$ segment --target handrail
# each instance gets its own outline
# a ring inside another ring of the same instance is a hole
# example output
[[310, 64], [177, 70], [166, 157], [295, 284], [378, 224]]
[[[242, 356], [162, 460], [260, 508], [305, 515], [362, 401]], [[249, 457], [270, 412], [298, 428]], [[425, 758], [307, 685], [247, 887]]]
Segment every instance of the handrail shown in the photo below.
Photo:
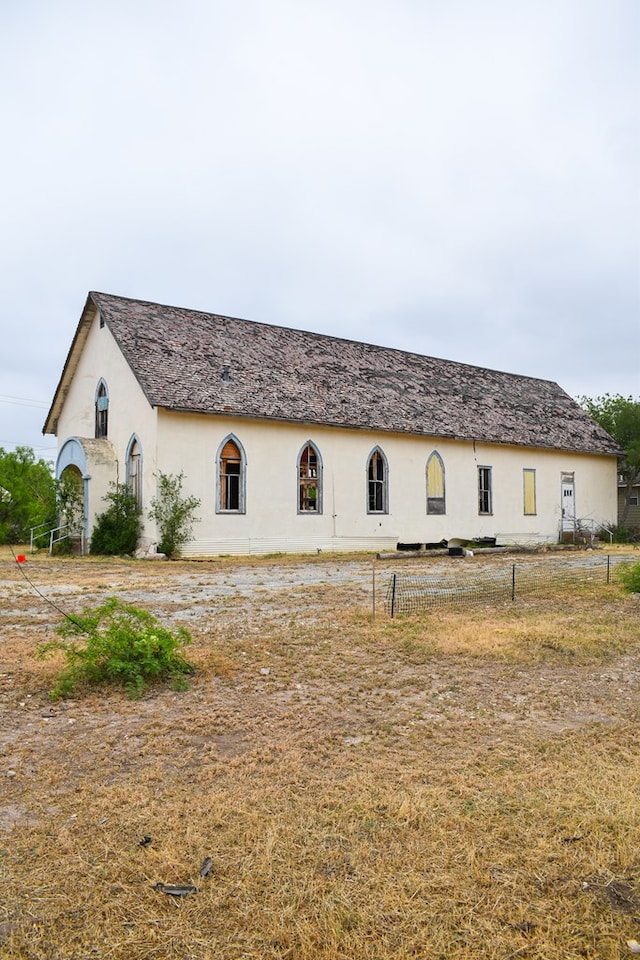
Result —
[[[33, 553], [33, 547], [34, 541], [39, 536], [44, 536], [45, 530], [41, 535], [34, 532], [44, 527], [48, 528], [45, 532], [49, 534], [49, 555], [52, 555], [54, 544], [70, 537], [74, 534], [78, 532], [76, 527], [69, 523], [61, 524], [53, 528], [49, 528], [47, 523], [31, 528], [30, 541], [30, 552]], [[81, 556], [85, 554], [85, 540], [84, 533], [80, 531]], [[60, 536], [55, 536], [56, 533], [60, 533]]]
[[[51, 529], [48, 522], [46, 522], [30, 528], [30, 553], [34, 553], [34, 542], [39, 536], [43, 535], [45, 531], [44, 528], [46, 528], [46, 533], [49, 533]], [[42, 534], [35, 533], [39, 530], [43, 530]]]

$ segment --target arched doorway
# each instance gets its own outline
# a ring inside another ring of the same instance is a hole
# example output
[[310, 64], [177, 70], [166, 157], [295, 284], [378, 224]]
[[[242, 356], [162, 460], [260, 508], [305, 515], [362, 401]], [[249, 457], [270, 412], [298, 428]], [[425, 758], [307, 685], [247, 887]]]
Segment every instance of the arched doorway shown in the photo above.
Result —
[[118, 478], [118, 465], [115, 448], [108, 439], [74, 438], [67, 439], [60, 449], [57, 460], [55, 474], [58, 481], [69, 478], [69, 483], [82, 484], [82, 495], [77, 495], [77, 501], [83, 505], [78, 510], [78, 524], [81, 528], [81, 539], [86, 548], [90, 540], [91, 529], [96, 517], [104, 508], [104, 498]]
[[84, 554], [88, 540], [88, 488], [89, 476], [87, 472], [86, 457], [83, 447], [79, 440], [73, 438], [65, 442], [59, 453], [56, 464], [56, 478], [58, 482], [58, 521], [61, 526], [68, 524], [70, 537], [80, 542], [80, 551]]

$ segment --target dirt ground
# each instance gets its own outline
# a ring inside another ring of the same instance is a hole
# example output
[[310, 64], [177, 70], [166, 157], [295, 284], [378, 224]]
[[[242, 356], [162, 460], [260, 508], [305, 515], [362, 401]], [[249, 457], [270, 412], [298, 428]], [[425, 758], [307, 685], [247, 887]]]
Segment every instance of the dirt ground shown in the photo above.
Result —
[[[450, 655], [395, 659], [384, 649], [384, 660], [374, 658], [366, 646], [349, 651], [350, 669], [341, 677], [332, 671], [330, 685], [323, 670], [322, 638], [310, 655], [309, 646], [338, 609], [361, 609], [363, 616], [371, 613], [373, 586], [372, 562], [368, 559], [278, 560], [270, 562], [164, 563], [103, 561], [28, 561], [22, 571], [9, 561], [0, 566], [0, 753], [6, 758], [8, 779], [38, 781], [41, 766], [63, 758], [68, 744], [73, 743], [73, 779], [89, 778], [97, 767], [109, 762], [114, 780], [128, 772], [132, 763], [156, 763], [159, 757], [141, 752], [148, 726], [158, 717], [179, 732], [180, 749], [197, 759], [204, 737], [193, 717], [206, 715], [211, 722], [205, 745], [223, 756], [237, 756], [261, 746], [274, 746], [290, 723], [307, 736], [331, 734], [352, 747], [374, 737], [381, 725], [400, 734], [416, 727], [428, 727], [430, 736], [455, 744], [460, 723], [480, 722], [486, 742], [506, 742], [524, 728], [535, 734], [569, 734], [588, 725], [617, 723], [638, 715], [640, 666], [636, 651], [620, 654], [603, 662], [575, 663], [555, 640], [546, 643], [544, 658], [537, 664]], [[192, 632], [200, 654], [210, 636], [227, 659], [213, 683], [196, 676], [189, 696], [154, 690], [136, 703], [95, 694], [52, 705], [47, 693], [51, 670], [34, 675], [33, 646], [50, 638], [64, 611], [71, 614], [95, 605], [111, 594], [149, 609], [165, 623], [182, 623]], [[377, 564], [378, 620], [390, 624], [381, 609], [381, 593], [394, 569], [424, 571], [424, 565], [404, 561], [401, 565]], [[0, 793], [0, 829], [9, 829], [22, 819], [32, 820], [35, 812], [18, 804], [3, 804]], [[30, 658], [20, 663], [2, 652], [15, 646], [27, 650]], [[446, 561], [432, 562], [431, 569], [446, 570]]]
[[[626, 956], [625, 938], [640, 937], [640, 862], [637, 857], [639, 762], [636, 731], [640, 712], [640, 597], [599, 585], [494, 608], [488, 605], [390, 621], [381, 608], [383, 592], [394, 570], [424, 572], [426, 561], [328, 557], [172, 562], [29, 557], [22, 566], [5, 553], [0, 558], [0, 864], [8, 893], [0, 907], [0, 956], [18, 960], [143, 960], [233, 960], [238, 958], [379, 960], [530, 957], [548, 960], [604, 960]], [[36, 647], [52, 638], [63, 617], [95, 606], [112, 594], [150, 610], [166, 625], [184, 625], [194, 640], [185, 653], [197, 669], [186, 692], [153, 685], [135, 702], [118, 690], [94, 690], [54, 703], [48, 695], [63, 660], [37, 660]], [[196, 907], [159, 902], [156, 884], [188, 880], [200, 887]], [[214, 855], [216, 880], [206, 891], [194, 871], [204, 854]], [[479, 572], [510, 560], [476, 557], [471, 561]], [[449, 559], [433, 559], [431, 569], [450, 570]], [[378, 603], [372, 619], [374, 576]]]

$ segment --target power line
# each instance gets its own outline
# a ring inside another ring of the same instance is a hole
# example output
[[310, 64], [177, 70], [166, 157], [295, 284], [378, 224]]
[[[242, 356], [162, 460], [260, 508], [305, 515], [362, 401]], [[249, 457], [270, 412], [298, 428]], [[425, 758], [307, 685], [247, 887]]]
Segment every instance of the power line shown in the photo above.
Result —
[[31, 407], [46, 408], [50, 405], [44, 401], [32, 399], [15, 397], [4, 395], [0, 395], [0, 402]]
[[8, 446], [17, 447], [30, 447], [35, 452], [39, 451], [44, 452], [48, 451], [53, 452], [57, 451], [57, 446], [35, 446], [24, 441], [0, 440], [0, 446], [4, 448]]

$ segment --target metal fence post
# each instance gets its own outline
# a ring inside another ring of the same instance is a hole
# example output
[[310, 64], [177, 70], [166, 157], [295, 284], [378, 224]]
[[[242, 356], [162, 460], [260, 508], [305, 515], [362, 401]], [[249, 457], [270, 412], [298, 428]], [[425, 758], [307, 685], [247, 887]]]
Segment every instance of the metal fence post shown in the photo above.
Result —
[[610, 555], [607, 555], [607, 581], [606, 579], [607, 584], [610, 584], [610, 562], [611, 558]]
[[392, 582], [391, 612], [391, 618], [395, 617], [394, 616], [395, 608], [396, 584], [396, 578], [397, 576], [394, 572]]
[[372, 561], [372, 619], [376, 620], [375, 619], [376, 607], [376, 558], [374, 557]]
[[511, 600], [513, 601], [515, 600], [516, 580], [516, 566], [515, 562], [512, 566], [512, 579]]

